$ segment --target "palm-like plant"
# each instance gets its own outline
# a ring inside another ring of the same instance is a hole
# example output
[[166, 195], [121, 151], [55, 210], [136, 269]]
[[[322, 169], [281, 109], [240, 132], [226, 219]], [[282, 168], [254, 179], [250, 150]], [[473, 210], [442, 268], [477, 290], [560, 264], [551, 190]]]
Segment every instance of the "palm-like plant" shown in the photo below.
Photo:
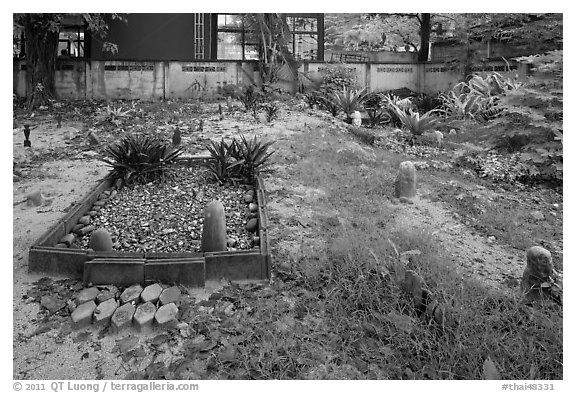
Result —
[[354, 111], [357, 111], [364, 100], [367, 96], [366, 89], [358, 90], [344, 86], [341, 91], [333, 92], [331, 97], [330, 97], [332, 101], [340, 110], [346, 114], [346, 122], [351, 123], [353, 118], [351, 116]]
[[253, 180], [255, 175], [262, 171], [268, 164], [268, 160], [275, 151], [268, 151], [269, 148], [275, 141], [261, 142], [255, 135], [252, 140], [248, 140], [244, 135], [241, 134], [240, 141], [234, 140], [231, 150], [231, 154], [238, 162], [242, 162], [241, 168], [240, 170], [243, 177], [249, 182]]
[[422, 135], [424, 132], [432, 130], [436, 124], [436, 119], [432, 118], [432, 113], [436, 111], [433, 110], [428, 112], [421, 116], [417, 111], [410, 110], [407, 112], [400, 108], [396, 107], [395, 108], [398, 116], [404, 127], [410, 131], [412, 139], [413, 140], [418, 136]]
[[163, 180], [172, 167], [172, 165], [182, 153], [182, 151], [165, 142], [153, 137], [145, 135], [132, 135], [133, 134], [124, 137], [118, 142], [108, 146], [104, 150], [104, 157], [100, 160], [112, 167], [112, 171], [107, 175], [107, 179], [119, 180], [120, 185], [129, 185], [135, 182], [146, 184], [151, 181], [159, 180]]
[[240, 178], [241, 165], [243, 164], [243, 160], [237, 160], [232, 156], [235, 149], [235, 140], [229, 144], [225, 142], [223, 138], [220, 142], [210, 141], [206, 147], [209, 152], [211, 157], [206, 166], [211, 173], [215, 180], [222, 184], [227, 181], [232, 180], [236, 180]]

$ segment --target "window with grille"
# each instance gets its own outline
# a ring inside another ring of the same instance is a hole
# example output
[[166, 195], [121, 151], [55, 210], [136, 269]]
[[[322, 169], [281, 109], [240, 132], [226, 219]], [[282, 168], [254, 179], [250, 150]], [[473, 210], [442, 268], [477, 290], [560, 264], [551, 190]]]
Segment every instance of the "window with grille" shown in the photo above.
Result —
[[195, 13], [194, 16], [195, 33], [194, 37], [195, 43], [195, 59], [204, 59], [205, 55], [204, 48], [204, 14], [200, 13]]

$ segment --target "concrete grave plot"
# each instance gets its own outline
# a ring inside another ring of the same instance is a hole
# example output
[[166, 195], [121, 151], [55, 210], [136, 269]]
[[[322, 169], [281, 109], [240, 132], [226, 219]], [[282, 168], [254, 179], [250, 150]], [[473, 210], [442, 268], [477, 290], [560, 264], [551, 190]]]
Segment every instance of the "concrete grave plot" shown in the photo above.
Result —
[[[209, 252], [145, 252], [97, 251], [70, 247], [76, 235], [87, 235], [98, 229], [85, 220], [88, 212], [99, 209], [106, 204], [109, 197], [115, 193], [115, 189], [109, 180], [105, 180], [96, 186], [61, 219], [36, 241], [29, 249], [29, 271], [61, 275], [84, 280], [84, 284], [128, 286], [135, 284], [147, 285], [156, 282], [168, 284], [181, 284], [193, 287], [204, 287], [206, 280], [265, 280], [270, 278], [271, 257], [269, 250], [267, 231], [268, 225], [264, 182], [259, 176], [253, 186], [254, 192], [254, 202], [245, 205], [257, 216], [247, 223], [253, 227], [255, 244], [248, 250]], [[179, 164], [189, 167], [199, 166], [210, 158], [198, 157], [180, 158]]]

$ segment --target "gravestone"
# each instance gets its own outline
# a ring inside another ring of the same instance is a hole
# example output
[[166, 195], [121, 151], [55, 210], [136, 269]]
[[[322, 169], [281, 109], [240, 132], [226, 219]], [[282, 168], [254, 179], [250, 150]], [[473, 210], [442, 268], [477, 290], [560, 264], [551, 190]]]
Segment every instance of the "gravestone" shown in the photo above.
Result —
[[410, 199], [416, 197], [416, 183], [417, 179], [416, 174], [416, 170], [414, 164], [410, 161], [405, 161], [400, 164], [398, 176], [396, 180], [395, 187], [395, 194], [396, 198], [405, 198]]
[[550, 252], [544, 248], [539, 246], [532, 246], [527, 252], [527, 265], [523, 273], [521, 287], [529, 300], [533, 300], [542, 297], [542, 295], [550, 295], [552, 288], [552, 284], [557, 275], [554, 269]]
[[226, 227], [224, 207], [220, 201], [214, 200], [206, 207], [204, 214], [204, 220], [203, 224], [201, 248], [203, 252], [208, 252], [227, 251], [226, 239]]

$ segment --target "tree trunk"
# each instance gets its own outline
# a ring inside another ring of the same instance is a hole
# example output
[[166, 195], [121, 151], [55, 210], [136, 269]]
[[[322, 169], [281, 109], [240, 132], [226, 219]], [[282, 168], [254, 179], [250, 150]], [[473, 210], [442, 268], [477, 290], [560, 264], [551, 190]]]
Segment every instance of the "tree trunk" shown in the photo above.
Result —
[[49, 31], [49, 22], [52, 18], [52, 14], [37, 14], [33, 16], [28, 14], [25, 21], [26, 53], [27, 108], [34, 109], [42, 105], [50, 105], [49, 99], [56, 98], [55, 87], [55, 63], [59, 34], [57, 31]]
[[418, 52], [418, 60], [423, 62], [428, 61], [429, 53], [429, 47], [431, 28], [431, 15], [432, 14], [428, 13], [421, 14], [420, 39], [420, 48]]

